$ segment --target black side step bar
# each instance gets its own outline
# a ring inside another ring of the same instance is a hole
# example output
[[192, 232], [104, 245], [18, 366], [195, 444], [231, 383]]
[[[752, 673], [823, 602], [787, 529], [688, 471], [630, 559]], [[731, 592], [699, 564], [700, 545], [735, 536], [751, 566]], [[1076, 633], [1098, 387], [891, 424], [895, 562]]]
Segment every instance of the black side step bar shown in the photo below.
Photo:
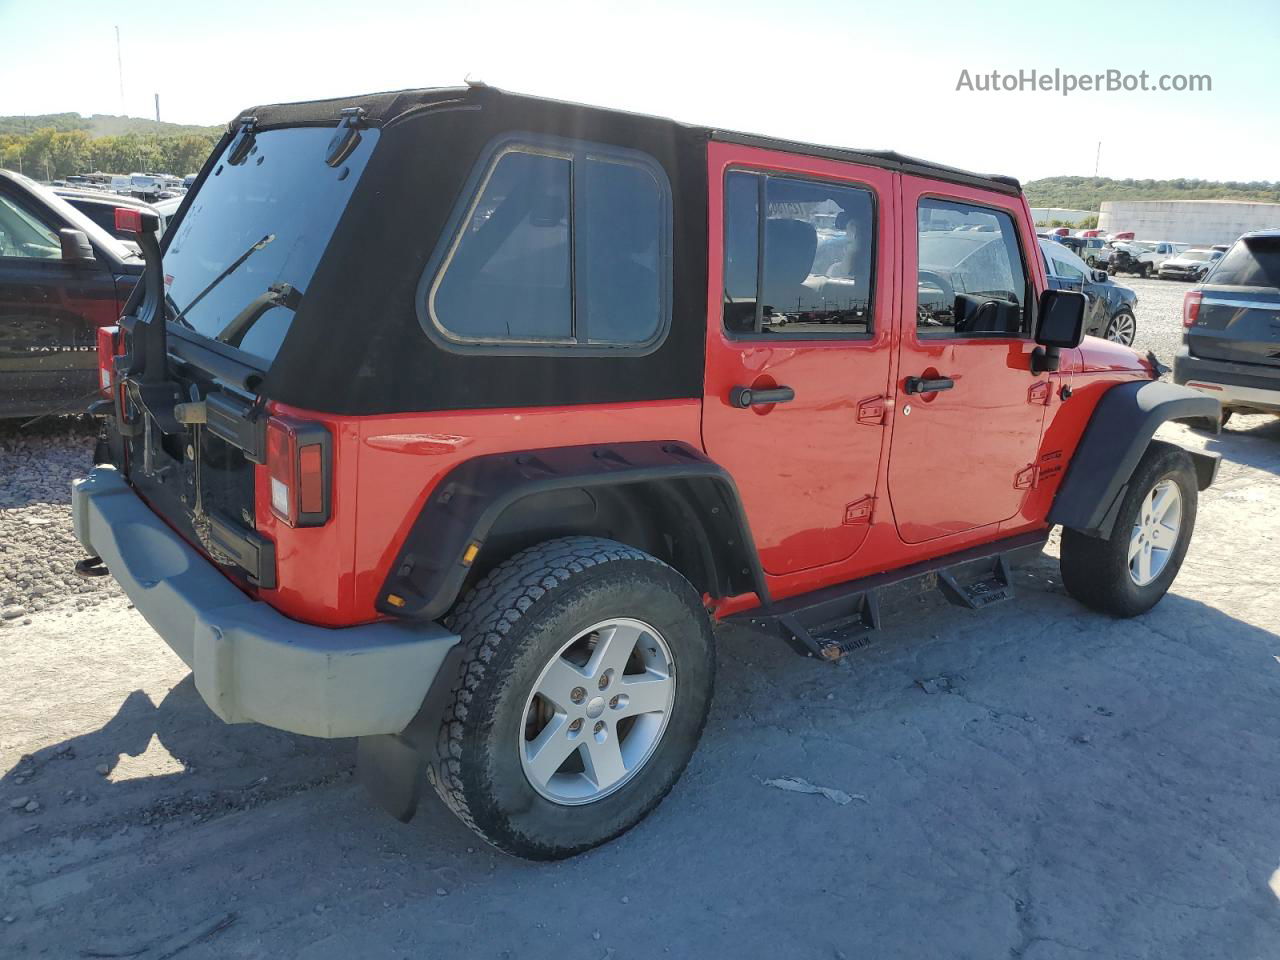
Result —
[[1040, 552], [1049, 535], [1046, 529], [996, 541], [908, 566], [822, 589], [726, 618], [728, 622], [780, 636], [802, 654], [832, 661], [867, 646], [880, 626], [878, 593], [881, 589], [932, 574], [936, 575], [938, 587], [949, 602], [973, 610], [1013, 597], [1011, 566], [1030, 555]]

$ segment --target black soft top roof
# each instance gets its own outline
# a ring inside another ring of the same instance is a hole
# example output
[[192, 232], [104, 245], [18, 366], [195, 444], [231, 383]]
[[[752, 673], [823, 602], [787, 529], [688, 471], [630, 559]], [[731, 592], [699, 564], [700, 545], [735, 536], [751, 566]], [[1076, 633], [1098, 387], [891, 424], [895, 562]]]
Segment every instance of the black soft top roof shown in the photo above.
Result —
[[[243, 111], [228, 124], [228, 132], [233, 132], [247, 116], [255, 119], [257, 129], [306, 125], [333, 125], [340, 119], [343, 110], [358, 107], [364, 111], [363, 119], [372, 125], [386, 127], [419, 111], [455, 101], [460, 107], [470, 101], [481, 103], [487, 98], [497, 97], [611, 113], [621, 116], [642, 116], [628, 112], [522, 95], [477, 84], [468, 86], [428, 88], [383, 92], [329, 99], [256, 106]], [[1021, 192], [1020, 182], [1014, 177], [976, 173], [888, 151], [851, 149], [812, 144], [680, 123], [669, 119], [644, 116], [647, 121], [658, 121], [714, 140], [880, 167], [916, 175], [1016, 194]]]

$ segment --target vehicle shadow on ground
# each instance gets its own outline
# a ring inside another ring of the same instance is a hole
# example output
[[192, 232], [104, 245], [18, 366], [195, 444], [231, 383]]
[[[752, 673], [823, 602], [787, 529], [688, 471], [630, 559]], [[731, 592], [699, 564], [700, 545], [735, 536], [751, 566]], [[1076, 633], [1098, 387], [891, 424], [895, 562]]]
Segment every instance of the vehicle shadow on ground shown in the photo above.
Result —
[[[130, 692], [110, 720], [97, 729], [23, 756], [0, 780], [0, 795], [11, 799], [27, 794], [45, 807], [62, 805], [59, 827], [81, 821], [154, 822], [181, 814], [206, 815], [239, 809], [301, 789], [346, 776], [354, 757], [349, 741], [330, 741], [301, 737], [255, 725], [226, 725], [208, 710], [189, 675], [156, 704], [144, 690]], [[41, 822], [35, 818], [21, 827]], [[10, 831], [0, 827], [0, 838]]]
[[1225, 459], [1275, 473], [1280, 473], [1280, 417], [1265, 415], [1237, 415], [1223, 428], [1222, 433], [1208, 438], [1205, 443], [1205, 449], [1211, 452], [1218, 453]]
[[[225, 726], [208, 711], [188, 676], [158, 704], [135, 690], [103, 727], [33, 753], [5, 776], [3, 797], [23, 791], [55, 803], [72, 790], [63, 830], [78, 817], [156, 825], [182, 817], [128, 859], [100, 867], [114, 879], [25, 922], [23, 937], [75, 915], [86, 918], [83, 937], [119, 932], [116, 884], [155, 905], [136, 930], [155, 932], [233, 905], [239, 920], [185, 956], [401, 957], [410, 929], [415, 953], [561, 958], [627, 956], [982, 956], [1264, 956], [1280, 937], [1280, 904], [1268, 884], [1280, 863], [1280, 820], [1273, 816], [1280, 776], [1280, 636], [1175, 593], [1144, 616], [1123, 622], [1087, 612], [1063, 594], [1052, 557], [1018, 570], [1019, 601], [969, 613], [917, 594], [888, 607], [885, 630], [868, 649], [833, 666], [797, 656], [782, 641], [732, 627], [717, 631], [719, 675], [712, 713], [698, 753], [672, 795], [636, 830], [567, 864], [528, 864], [492, 853], [431, 798], [414, 823], [398, 826], [347, 784], [352, 744], [320, 741], [253, 726]], [[103, 761], [117, 771], [158, 751], [165, 771], [114, 782], [92, 772]], [[777, 789], [765, 781], [788, 776], [845, 792], [848, 803]], [[252, 874], [262, 886], [236, 904]], [[222, 818], [272, 799], [276, 806]]]

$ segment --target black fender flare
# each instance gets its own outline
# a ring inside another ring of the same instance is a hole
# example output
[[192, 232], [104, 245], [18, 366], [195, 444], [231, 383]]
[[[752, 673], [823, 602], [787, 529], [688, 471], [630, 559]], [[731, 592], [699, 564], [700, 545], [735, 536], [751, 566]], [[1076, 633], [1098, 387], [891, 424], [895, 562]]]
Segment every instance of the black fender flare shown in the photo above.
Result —
[[[1166, 421], [1205, 419], [1220, 422], [1222, 409], [1218, 400], [1189, 388], [1161, 381], [1131, 381], [1110, 388], [1098, 402], [1048, 514], [1048, 521], [1091, 536], [1105, 538], [1111, 535], [1117, 511], [1134, 470], [1159, 426]], [[1188, 450], [1195, 464], [1199, 489], [1206, 489], [1215, 479], [1219, 461], [1217, 455]]]
[[663, 507], [662, 516], [679, 518], [662, 536], [683, 538], [686, 556], [692, 551], [697, 565], [712, 572], [710, 582], [696, 585], [714, 597], [754, 592], [766, 605], [769, 601], [765, 579], [736, 486], [726, 470], [686, 442], [648, 441], [601, 445], [559, 447], [479, 456], [454, 466], [432, 490], [403, 544], [377, 597], [377, 610], [392, 616], [435, 621], [453, 606], [495, 528], [524, 501], [536, 496], [573, 495], [589, 509], [610, 500], [615, 520], [620, 509], [633, 526], [644, 527], [649, 518], [640, 514], [650, 504]]

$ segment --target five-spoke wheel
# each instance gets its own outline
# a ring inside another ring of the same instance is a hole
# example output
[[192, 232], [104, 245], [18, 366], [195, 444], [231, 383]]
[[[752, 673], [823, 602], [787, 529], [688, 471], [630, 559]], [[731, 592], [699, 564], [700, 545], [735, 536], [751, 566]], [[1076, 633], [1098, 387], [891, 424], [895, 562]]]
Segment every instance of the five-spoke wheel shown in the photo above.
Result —
[[545, 667], [528, 698], [522, 722], [520, 753], [523, 769], [534, 789], [551, 801], [564, 804], [582, 804], [599, 800], [626, 784], [651, 757], [666, 728], [675, 694], [674, 661], [666, 642], [656, 629], [636, 619], [610, 619], [592, 626], [567, 642]]

